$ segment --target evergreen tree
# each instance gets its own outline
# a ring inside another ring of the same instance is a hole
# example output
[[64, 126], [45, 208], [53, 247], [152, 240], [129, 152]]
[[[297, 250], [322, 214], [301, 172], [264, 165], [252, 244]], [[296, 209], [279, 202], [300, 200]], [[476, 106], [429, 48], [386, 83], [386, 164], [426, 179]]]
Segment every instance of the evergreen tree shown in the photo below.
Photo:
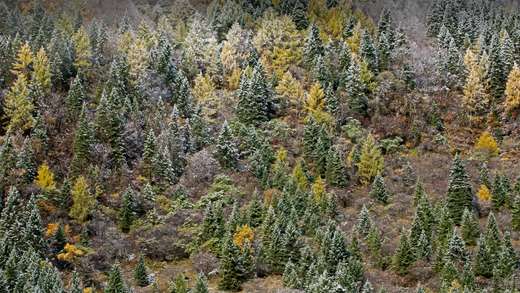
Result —
[[422, 230], [418, 240], [417, 245], [415, 248], [415, 255], [418, 260], [424, 259], [429, 260], [432, 254], [432, 246], [430, 241], [426, 233]]
[[509, 195], [507, 186], [505, 184], [505, 178], [502, 174], [497, 174], [495, 177], [494, 184], [493, 182], [492, 196], [491, 200], [493, 204], [493, 208], [497, 210], [505, 204], [507, 200]]
[[270, 85], [267, 80], [262, 64], [259, 61], [255, 66], [250, 76], [244, 72], [242, 75], [237, 95], [238, 97], [238, 104], [236, 110], [237, 116], [241, 122], [248, 124], [252, 124], [256, 125], [269, 120], [273, 113], [273, 109], [272, 90]]
[[389, 192], [386, 190], [386, 186], [383, 177], [379, 174], [378, 174], [373, 181], [370, 193], [371, 196], [384, 204], [388, 203], [388, 200], [390, 196]]
[[32, 183], [35, 178], [37, 174], [37, 168], [35, 160], [34, 152], [32, 146], [32, 142], [30, 138], [26, 138], [23, 143], [22, 148], [18, 156], [16, 164], [17, 168], [22, 170], [22, 178], [25, 183]]
[[322, 41], [320, 37], [320, 33], [319, 29], [316, 24], [313, 23], [309, 29], [309, 33], [305, 41], [303, 51], [305, 59], [305, 62], [308, 68], [313, 68], [318, 57], [319, 56], [323, 56], [324, 52], [324, 49]]
[[104, 292], [109, 293], [127, 293], [129, 292], [126, 285], [121, 272], [120, 266], [118, 264], [114, 264], [116, 265], [113, 265], [109, 273], [108, 278], [108, 283], [106, 288], [105, 288]]
[[184, 274], [180, 273], [175, 278], [170, 284], [169, 289], [169, 293], [189, 293], [188, 285], [186, 281], [186, 278]]
[[479, 176], [480, 184], [485, 186], [490, 189], [492, 188], [492, 186], [490, 181], [489, 170], [488, 166], [486, 162], [483, 162], [479, 170]]
[[498, 254], [500, 250], [501, 242], [500, 235], [500, 231], [497, 224], [496, 219], [493, 213], [489, 213], [488, 219], [484, 236], [485, 236], [486, 245], [489, 249], [492, 254], [493, 259], [496, 260], [496, 258], [495, 258]]
[[485, 237], [481, 233], [478, 243], [477, 252], [475, 256], [475, 265], [474, 269], [476, 274], [481, 276], [488, 277], [492, 277], [492, 270], [494, 266], [494, 261], [492, 258], [492, 254], [489, 247], [487, 245]]
[[361, 37], [360, 54], [363, 59], [368, 65], [369, 70], [373, 73], [377, 73], [379, 68], [378, 53], [371, 36], [370, 33], [364, 30]]
[[460, 282], [463, 287], [468, 290], [474, 290], [475, 288], [475, 277], [471, 263], [468, 259], [464, 264], [463, 269], [461, 273], [460, 280], [462, 282]]
[[230, 129], [226, 120], [223, 125], [217, 140], [216, 148], [216, 152], [215, 154], [221, 165], [227, 168], [235, 168], [238, 162], [239, 156], [238, 149], [235, 143]]
[[81, 111], [81, 112], [74, 136], [73, 151], [74, 156], [71, 165], [71, 170], [73, 174], [80, 174], [88, 164], [90, 159], [91, 148], [92, 138], [93, 133], [90, 126], [86, 116], [86, 110], [84, 106]]
[[466, 208], [471, 210], [473, 197], [471, 186], [469, 182], [469, 178], [465, 170], [462, 159], [458, 153], [454, 158], [450, 171], [447, 196], [447, 206], [451, 217], [455, 223], [460, 223], [463, 211]]
[[282, 280], [285, 287], [292, 288], [300, 288], [300, 279], [295, 265], [292, 261], [288, 261], [285, 267]]
[[462, 217], [461, 226], [461, 235], [467, 245], [475, 245], [476, 241], [480, 234], [480, 227], [478, 222], [474, 214], [467, 209], [465, 209]]
[[75, 270], [72, 275], [72, 279], [70, 287], [70, 293], [83, 293], [83, 289], [81, 287], [80, 280], [77, 272]]
[[148, 278], [147, 268], [146, 268], [143, 256], [141, 255], [137, 264], [135, 268], [134, 269], [134, 281], [135, 279], [137, 285], [141, 287], [145, 287], [149, 285], [150, 283], [149, 279]]
[[221, 260], [220, 269], [221, 279], [219, 283], [219, 288], [223, 290], [239, 290], [241, 283], [238, 270], [239, 269], [237, 257], [239, 253], [238, 249], [233, 242], [231, 235], [227, 234], [223, 240], [221, 256]]
[[454, 224], [449, 212], [449, 209], [445, 206], [444, 205], [438, 213], [438, 217], [439, 217], [438, 223], [436, 227], [436, 231], [437, 243], [442, 246], [443, 245], [447, 244], [447, 242], [452, 233], [453, 228]]
[[520, 195], [517, 195], [514, 199], [511, 210], [511, 214], [512, 218], [511, 223], [513, 230], [518, 231], [520, 231]]
[[354, 61], [350, 66], [347, 71], [342, 82], [346, 90], [349, 108], [356, 113], [363, 115], [367, 115], [368, 105], [368, 99], [366, 95], [366, 87], [361, 79], [359, 63]]
[[307, 28], [309, 22], [307, 18], [307, 11], [308, 1], [304, 0], [296, 0], [293, 8], [291, 13], [293, 20], [296, 25], [296, 27], [300, 30]]
[[334, 186], [343, 187], [347, 185], [348, 178], [347, 176], [346, 169], [340, 156], [336, 150], [331, 147], [328, 152], [328, 154], [326, 157], [326, 170], [325, 175], [328, 183]]
[[86, 101], [87, 99], [84, 86], [83, 86], [81, 77], [77, 76], [73, 81], [67, 96], [66, 101], [67, 108], [68, 114], [71, 120], [75, 120], [82, 110], [82, 106]]
[[157, 144], [155, 135], [153, 131], [154, 130], [150, 130], [144, 142], [143, 157], [143, 163], [144, 171], [147, 177], [151, 179], [154, 174], [156, 174], [154, 166], [156, 162], [157, 158], [157, 153], [156, 146]]
[[195, 287], [189, 292], [192, 293], [209, 293], [208, 287], [207, 280], [206, 276], [202, 273], [199, 273], [196, 280]]
[[372, 225], [372, 221], [370, 218], [369, 212], [365, 205], [363, 205], [363, 206], [357, 220], [356, 228], [357, 232], [364, 236], [368, 235], [369, 231], [373, 224]]
[[465, 244], [463, 240], [456, 229], [453, 229], [453, 231], [448, 243], [448, 251], [447, 255], [453, 263], [459, 261], [464, 262], [467, 257], [467, 253], [465, 249]]
[[412, 249], [410, 246], [408, 235], [403, 231], [400, 237], [399, 245], [393, 257], [393, 264], [395, 268], [399, 274], [406, 274], [409, 268], [414, 261], [414, 257]]
[[500, 55], [501, 47], [499, 43], [498, 36], [494, 35], [491, 40], [489, 47], [489, 62], [488, 77], [490, 84], [490, 91], [493, 98], [498, 102], [504, 93], [505, 85], [507, 77], [508, 72], [505, 72], [505, 67], [502, 61], [503, 61]]
[[136, 204], [133, 192], [130, 188], [126, 188], [128, 189], [123, 193], [121, 203], [119, 214], [120, 220], [120, 224], [122, 231], [126, 233], [129, 232], [131, 226], [135, 218], [135, 212], [134, 214]]

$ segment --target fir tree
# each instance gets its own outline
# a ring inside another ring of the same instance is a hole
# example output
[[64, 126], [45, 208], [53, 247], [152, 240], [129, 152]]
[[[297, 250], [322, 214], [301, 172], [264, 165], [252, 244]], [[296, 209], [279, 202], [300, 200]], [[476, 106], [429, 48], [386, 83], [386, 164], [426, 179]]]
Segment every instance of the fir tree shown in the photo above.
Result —
[[134, 208], [135, 204], [132, 190], [129, 187], [123, 194], [122, 198], [120, 211], [119, 214], [120, 220], [120, 224], [122, 231], [126, 233], [129, 232], [131, 225], [132, 225], [135, 218], [134, 212]]
[[155, 174], [156, 174], [154, 166], [157, 158], [157, 153], [156, 146], [157, 144], [155, 135], [152, 129], [148, 133], [144, 142], [143, 159], [143, 165], [146, 176], [151, 179], [154, 173]]
[[399, 245], [393, 257], [393, 264], [395, 268], [399, 274], [405, 274], [414, 261], [414, 257], [412, 249], [410, 246], [408, 235], [404, 232], [401, 232], [400, 240]]
[[500, 249], [501, 244], [500, 233], [496, 219], [493, 213], [490, 213], [488, 217], [485, 233], [484, 233], [486, 244], [492, 254], [494, 260], [497, 255]]
[[226, 120], [223, 125], [217, 140], [216, 148], [216, 152], [215, 154], [221, 165], [227, 168], [235, 168], [238, 162], [239, 154], [230, 129]]
[[465, 209], [462, 217], [461, 226], [461, 235], [467, 245], [475, 245], [476, 241], [480, 234], [480, 227], [478, 222], [474, 214], [467, 209]]
[[368, 65], [369, 70], [373, 73], [377, 73], [379, 68], [378, 53], [371, 36], [370, 33], [364, 30], [361, 37], [360, 54], [363, 59]]
[[189, 292], [192, 293], [209, 293], [208, 287], [207, 280], [206, 276], [202, 273], [199, 273], [196, 280], [195, 287]]
[[149, 285], [150, 283], [149, 278], [148, 280], [147, 268], [146, 268], [143, 256], [141, 255], [137, 264], [135, 268], [134, 269], [134, 274], [133, 272], [134, 279], [137, 285], [141, 287], [145, 287]]
[[313, 23], [310, 28], [308, 36], [307, 36], [303, 50], [305, 58], [305, 63], [309, 68], [313, 68], [318, 57], [319, 56], [323, 56], [324, 52], [324, 48], [320, 35], [319, 28]]
[[288, 261], [285, 267], [285, 269], [283, 275], [283, 283], [285, 287], [292, 288], [300, 288], [300, 281], [297, 270], [295, 265], [292, 261]]
[[121, 272], [120, 266], [116, 263], [111, 269], [109, 274], [108, 277], [108, 282], [107, 286], [104, 291], [104, 292], [109, 293], [127, 293], [129, 292], [126, 285]]
[[77, 272], [75, 270], [72, 275], [72, 278], [70, 288], [70, 293], [83, 293], [83, 289], [81, 287], [81, 283]]
[[239, 253], [238, 249], [233, 242], [231, 235], [227, 234], [223, 240], [221, 256], [221, 260], [220, 269], [221, 279], [219, 283], [219, 288], [223, 290], [237, 290], [240, 288], [241, 282], [239, 278], [238, 265], [237, 257]]
[[488, 166], [486, 162], [483, 162], [479, 170], [479, 176], [480, 184], [483, 185], [484, 185], [490, 189], [492, 188], [491, 182], [490, 181], [489, 170]]
[[511, 209], [511, 214], [512, 218], [511, 223], [513, 230], [518, 231], [520, 231], [520, 195], [517, 195], [514, 199]]
[[476, 274], [481, 276], [488, 277], [492, 277], [492, 270], [494, 266], [494, 260], [492, 259], [492, 255], [490, 249], [487, 245], [485, 237], [481, 234], [480, 238], [478, 242], [477, 252], [475, 256], [475, 265], [474, 269]]
[[268, 120], [273, 113], [272, 89], [271, 89], [266, 77], [262, 64], [259, 61], [255, 66], [250, 77], [247, 74], [243, 73], [238, 91], [238, 103], [236, 111], [238, 119], [242, 122], [248, 124], [259, 124]]
[[497, 210], [505, 204], [508, 198], [509, 194], [508, 188], [505, 184], [505, 178], [502, 174], [497, 174], [494, 181], [493, 185], [492, 196], [491, 200], [493, 204], [493, 208]]
[[388, 200], [390, 196], [388, 191], [386, 190], [386, 186], [383, 177], [379, 174], [378, 174], [373, 181], [370, 193], [371, 196], [384, 204], [388, 203]]
[[508, 73], [504, 71], [505, 67], [502, 61], [500, 54], [501, 49], [498, 38], [495, 34], [491, 40], [489, 47], [489, 63], [488, 76], [490, 84], [490, 92], [494, 99], [498, 101], [504, 93], [505, 85]]
[[348, 100], [348, 105], [350, 109], [356, 113], [363, 115], [366, 115], [368, 108], [368, 99], [366, 95], [366, 87], [361, 79], [359, 63], [354, 61], [350, 66], [347, 71], [345, 75], [344, 80], [342, 83], [345, 87]]
[[455, 223], [459, 223], [465, 208], [472, 209], [472, 204], [473, 196], [471, 186], [469, 182], [469, 178], [465, 170], [462, 159], [458, 153], [454, 158], [450, 171], [447, 196], [447, 206], [451, 217]]
[[438, 215], [439, 218], [438, 223], [436, 227], [436, 231], [437, 243], [442, 246], [443, 245], [447, 244], [447, 242], [452, 232], [454, 224], [449, 212], [449, 209], [445, 206], [443, 206], [439, 212]]
[[467, 253], [465, 249], [465, 244], [463, 240], [456, 229], [453, 229], [453, 231], [448, 243], [448, 251], [447, 255], [450, 259], [451, 261], [455, 262], [459, 261], [464, 262], [467, 256]]
[[372, 226], [372, 221], [370, 218], [369, 212], [365, 205], [363, 205], [363, 206], [357, 220], [356, 228], [357, 232], [364, 236], [368, 235], [369, 231]]
[[340, 156], [335, 149], [331, 147], [328, 152], [328, 154], [326, 157], [326, 169], [325, 176], [328, 183], [334, 186], [345, 187], [347, 184], [348, 177], [347, 176], [346, 169]]
[[71, 165], [71, 170], [73, 174], [80, 174], [83, 169], [88, 165], [90, 158], [92, 138], [93, 133], [91, 129], [88, 121], [86, 115], [86, 110], [83, 106], [79, 119], [74, 135], [73, 152], [74, 156]]
[[22, 148], [18, 156], [16, 164], [17, 168], [22, 170], [22, 177], [25, 183], [32, 183], [35, 178], [37, 174], [35, 158], [34, 153], [32, 146], [32, 142], [30, 138], [26, 138], [23, 143]]
[[67, 108], [68, 114], [71, 120], [75, 120], [82, 110], [82, 106], [86, 101], [87, 97], [86, 96], [85, 89], [82, 83], [81, 77], [77, 76], [73, 81], [67, 96], [66, 101]]
[[419, 260], [423, 259], [429, 260], [432, 254], [432, 246], [430, 241], [426, 233], [422, 230], [418, 240], [417, 245], [415, 248], [415, 257]]

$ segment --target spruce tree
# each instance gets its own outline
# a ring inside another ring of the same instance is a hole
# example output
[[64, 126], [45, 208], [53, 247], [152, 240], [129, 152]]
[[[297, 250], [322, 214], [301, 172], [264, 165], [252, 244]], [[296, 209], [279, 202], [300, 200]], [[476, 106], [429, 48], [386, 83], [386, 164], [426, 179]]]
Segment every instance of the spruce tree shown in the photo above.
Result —
[[410, 245], [408, 236], [406, 232], [402, 231], [400, 237], [399, 245], [393, 257], [393, 265], [396, 270], [399, 274], [406, 274], [409, 268], [414, 261], [414, 257], [412, 249]]
[[463, 212], [465, 208], [471, 210], [473, 197], [471, 186], [469, 182], [469, 178], [465, 170], [463, 162], [458, 153], [457, 153], [453, 160], [449, 176], [448, 190], [447, 195], [447, 207], [450, 213], [450, 217], [453, 219], [454, 223], [460, 223]]
[[429, 260], [432, 254], [432, 247], [431, 242], [426, 233], [422, 230], [418, 240], [417, 245], [415, 248], [415, 255], [416, 259], [421, 260]]
[[239, 157], [238, 149], [236, 145], [231, 131], [226, 120], [223, 125], [217, 140], [216, 148], [216, 152], [215, 154], [221, 165], [227, 168], [235, 168], [237, 165]]
[[480, 234], [480, 227], [478, 222], [474, 214], [467, 209], [465, 209], [462, 217], [461, 226], [461, 235], [467, 245], [475, 245], [478, 238]]
[[292, 261], [288, 261], [285, 267], [282, 280], [285, 287], [292, 288], [296, 288], [294, 289], [300, 288], [300, 278], [297, 271], [296, 266]]
[[486, 240], [483, 234], [481, 234], [478, 243], [477, 251], [475, 257], [475, 261], [474, 270], [476, 275], [484, 276], [488, 278], [492, 276], [492, 270], [494, 266], [494, 259], [492, 259], [492, 254], [489, 247], [487, 245]]
[[375, 178], [372, 184], [370, 195], [375, 199], [383, 203], [383, 204], [387, 204], [390, 196], [389, 192], [387, 191], [385, 183], [383, 178], [379, 173]]
[[143, 157], [143, 163], [144, 171], [146, 175], [150, 180], [152, 177], [156, 173], [154, 169], [157, 158], [157, 153], [156, 146], [157, 144], [155, 135], [153, 131], [154, 130], [150, 130], [144, 142]]
[[347, 185], [348, 178], [347, 176], [346, 169], [342, 160], [340, 156], [337, 151], [332, 147], [328, 150], [328, 154], [326, 157], [326, 170], [325, 175], [327, 182], [333, 186], [343, 187]]
[[378, 53], [373, 41], [372, 37], [368, 31], [364, 30], [361, 37], [360, 54], [363, 59], [368, 65], [369, 70], [373, 73], [377, 73], [379, 68]]
[[68, 93], [66, 100], [67, 112], [71, 120], [74, 121], [79, 114], [82, 110], [82, 106], [86, 101], [86, 96], [85, 89], [83, 85], [80, 77], [78, 75], [74, 80]]
[[195, 287], [189, 292], [192, 293], [209, 293], [208, 287], [207, 280], [206, 276], [202, 273], [199, 273], [196, 280]]
[[[493, 255], [493, 257], [497, 256], [498, 253], [500, 249], [501, 244], [500, 231], [495, 217], [493, 213], [491, 212], [488, 216], [485, 232], [484, 234], [486, 242], [486, 245], [489, 249]], [[492, 258], [495, 259], [497, 258]]]
[[518, 231], [520, 231], [520, 194], [514, 198], [514, 200], [511, 209], [511, 216], [512, 218], [511, 223], [513, 230]]
[[134, 279], [137, 285], [141, 287], [145, 287], [149, 285], [150, 283], [149, 279], [148, 278], [147, 268], [146, 268], [143, 256], [141, 255], [135, 268], [133, 273]]
[[127, 233], [130, 229], [131, 225], [132, 225], [135, 218], [134, 212], [135, 200], [133, 196], [133, 192], [129, 188], [123, 193], [119, 215], [120, 219], [120, 226], [123, 232]]
[[491, 200], [493, 204], [493, 208], [497, 210], [505, 204], [508, 197], [508, 188], [505, 186], [504, 181], [503, 175], [499, 174], [498, 173], [495, 177], [494, 184], [493, 182], [492, 196]]
[[459, 261], [464, 262], [467, 257], [467, 253], [465, 249], [465, 244], [463, 240], [456, 229], [453, 229], [453, 231], [448, 243], [448, 251], [447, 255], [450, 259], [451, 261], [455, 262]]
[[249, 77], [247, 73], [243, 73], [241, 79], [237, 95], [238, 97], [238, 102], [236, 110], [237, 116], [242, 123], [257, 125], [270, 119], [273, 112], [272, 90], [267, 80], [262, 64], [258, 61]]
[[239, 251], [233, 242], [232, 237], [228, 231], [228, 234], [224, 237], [222, 247], [220, 269], [221, 279], [219, 283], [219, 288], [223, 290], [237, 290], [240, 288], [241, 282], [239, 278], [239, 270], [237, 258]]
[[129, 292], [126, 285], [121, 272], [120, 266], [118, 264], [114, 264], [116, 265], [113, 265], [109, 273], [108, 278], [108, 282], [107, 286], [104, 291], [106, 293], [127, 293]]
[[323, 42], [322, 42], [319, 29], [314, 22], [311, 26], [303, 48], [303, 52], [306, 64], [309, 68], [313, 68], [318, 57], [319, 56], [323, 56], [324, 52]]
[[34, 152], [32, 146], [32, 142], [30, 138], [26, 138], [23, 143], [22, 148], [17, 158], [16, 167], [22, 171], [22, 178], [25, 183], [32, 183], [35, 178], [37, 174], [37, 168], [35, 160]]
[[493, 34], [489, 47], [489, 51], [488, 53], [489, 57], [489, 61], [488, 78], [490, 82], [490, 90], [491, 94], [495, 100], [500, 101], [500, 98], [503, 96], [508, 72], [505, 72], [505, 66], [502, 61], [503, 61], [500, 55], [501, 49], [498, 36]]
[[363, 205], [363, 206], [358, 217], [356, 228], [357, 232], [364, 236], [368, 235], [369, 231], [373, 224], [369, 214], [369, 212], [365, 205]]
[[361, 81], [360, 68], [358, 62], [354, 61], [350, 66], [347, 71], [342, 82], [346, 90], [348, 105], [351, 111], [361, 115], [366, 115], [368, 108], [368, 99], [366, 95], [366, 87], [362, 80]]
[[91, 150], [92, 138], [93, 133], [90, 126], [86, 116], [86, 111], [85, 106], [81, 110], [78, 123], [74, 135], [73, 152], [74, 156], [71, 165], [71, 169], [72, 173], [76, 175], [81, 173], [88, 164], [89, 163]]
[[69, 293], [83, 293], [83, 289], [81, 287], [81, 283], [77, 272], [75, 270], [72, 275], [72, 278]]

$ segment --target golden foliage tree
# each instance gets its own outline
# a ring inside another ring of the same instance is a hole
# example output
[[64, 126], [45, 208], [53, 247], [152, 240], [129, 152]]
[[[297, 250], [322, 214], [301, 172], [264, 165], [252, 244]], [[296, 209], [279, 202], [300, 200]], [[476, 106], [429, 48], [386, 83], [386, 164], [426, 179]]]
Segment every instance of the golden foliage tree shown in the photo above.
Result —
[[479, 61], [477, 57], [470, 48], [468, 48], [465, 55], [464, 60], [467, 76], [463, 91], [464, 94], [463, 99], [463, 103], [471, 116], [481, 116], [485, 114], [489, 108], [491, 101], [488, 92], [488, 82], [486, 76], [486, 68], [483, 63], [486, 61]]
[[290, 71], [286, 71], [275, 89], [276, 93], [284, 99], [286, 100], [288, 105], [290, 109], [296, 108], [300, 108], [300, 106], [304, 93], [301, 85], [299, 81], [294, 78]]
[[324, 92], [321, 86], [318, 82], [317, 82], [312, 85], [312, 86], [309, 91], [307, 98], [305, 102], [305, 107], [308, 112], [313, 113], [323, 111], [325, 105]]
[[374, 138], [370, 133], [365, 140], [362, 146], [359, 161], [357, 165], [359, 178], [361, 183], [366, 185], [372, 182], [376, 175], [380, 174], [383, 170], [384, 166], [384, 158], [376, 143]]
[[24, 131], [32, 127], [34, 123], [34, 119], [32, 115], [34, 107], [33, 103], [30, 98], [27, 76], [21, 72], [17, 78], [17, 79], [11, 87], [4, 100], [4, 111], [9, 120], [7, 127], [8, 132]]
[[250, 226], [246, 224], [239, 227], [237, 227], [237, 229], [233, 236], [233, 241], [235, 245], [241, 249], [243, 249], [246, 245], [250, 245], [253, 243], [254, 237], [254, 231], [249, 227]]
[[72, 189], [71, 192], [73, 203], [69, 213], [70, 216], [80, 222], [84, 222], [87, 218], [89, 214], [95, 206], [97, 200], [90, 193], [88, 184], [86, 179], [82, 175], [76, 179], [76, 180]]
[[13, 73], [18, 76], [23, 75], [27, 78], [29, 78], [30, 68], [31, 63], [32, 65], [33, 59], [33, 54], [30, 47], [28, 42], [25, 42], [19, 49], [16, 57], [15, 62], [13, 65], [12, 73]]
[[54, 174], [46, 162], [44, 162], [38, 169], [38, 173], [35, 182], [39, 188], [46, 192], [50, 192], [55, 190], [56, 188], [56, 184], [54, 178]]
[[73, 36], [73, 40], [75, 52], [75, 56], [74, 65], [78, 71], [85, 71], [90, 67], [92, 54], [91, 49], [91, 44], [89, 36], [85, 28], [82, 25], [76, 32]]
[[51, 70], [49, 60], [45, 51], [42, 47], [35, 56], [34, 61], [33, 82], [37, 84], [44, 93], [49, 93], [51, 86]]
[[308, 187], [308, 180], [306, 176], [303, 167], [301, 159], [300, 161], [298, 161], [293, 170], [292, 175], [296, 183], [298, 188], [302, 191], [306, 191]]
[[477, 140], [474, 147], [475, 151], [480, 155], [485, 157], [486, 158], [497, 156], [499, 152], [499, 148], [497, 142], [489, 131], [484, 131]]
[[325, 187], [325, 183], [321, 176], [318, 176], [315, 181], [312, 185], [311, 189], [314, 200], [317, 203], [321, 203], [325, 199], [327, 195]]
[[206, 74], [199, 73], [196, 77], [194, 81], [193, 92], [192, 90], [193, 95], [199, 102], [203, 102], [208, 101], [215, 99], [215, 85], [210, 76]]
[[506, 86], [505, 94], [506, 96], [505, 104], [505, 108], [507, 113], [517, 115], [520, 108], [520, 71], [519, 67], [515, 64], [509, 75]]
[[480, 201], [488, 202], [491, 198], [491, 193], [487, 186], [485, 185], [481, 185], [477, 193], [477, 196]]
[[132, 43], [129, 48], [127, 52], [127, 58], [129, 66], [129, 73], [132, 79], [132, 83], [135, 85], [139, 84], [141, 80], [145, 75], [146, 70], [148, 66], [149, 60], [148, 48], [147, 48], [145, 38], [136, 38]]

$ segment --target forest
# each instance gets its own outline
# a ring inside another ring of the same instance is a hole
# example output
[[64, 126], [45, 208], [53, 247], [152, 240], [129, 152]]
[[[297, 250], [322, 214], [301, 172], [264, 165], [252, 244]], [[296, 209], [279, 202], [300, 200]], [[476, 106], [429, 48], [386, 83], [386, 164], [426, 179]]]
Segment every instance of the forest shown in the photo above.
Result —
[[513, 0], [0, 0], [0, 293], [221, 293], [225, 292], [306, 293], [423, 293], [520, 292], [520, 2]]

